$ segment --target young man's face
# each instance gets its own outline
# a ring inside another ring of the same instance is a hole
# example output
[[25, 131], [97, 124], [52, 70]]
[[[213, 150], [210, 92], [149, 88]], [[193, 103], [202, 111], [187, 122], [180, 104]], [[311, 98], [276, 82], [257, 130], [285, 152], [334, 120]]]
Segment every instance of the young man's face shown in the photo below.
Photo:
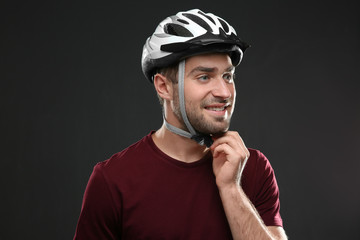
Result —
[[[208, 54], [191, 57], [186, 60], [185, 71], [184, 87], [186, 106], [186, 111], [191, 125], [199, 132], [207, 134], [213, 134], [226, 132], [228, 130], [235, 103], [236, 92], [233, 80], [234, 74], [234, 68], [232, 65], [231, 60], [227, 54]], [[174, 100], [173, 105], [174, 113], [182, 123], [178, 97], [178, 88], [174, 88]]]

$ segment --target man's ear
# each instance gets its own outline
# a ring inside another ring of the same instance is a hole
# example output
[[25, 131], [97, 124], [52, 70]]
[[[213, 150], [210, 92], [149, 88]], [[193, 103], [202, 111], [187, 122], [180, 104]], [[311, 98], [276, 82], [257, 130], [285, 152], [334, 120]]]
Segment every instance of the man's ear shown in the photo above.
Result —
[[153, 81], [155, 89], [160, 97], [165, 100], [171, 100], [173, 96], [172, 86], [172, 84], [164, 75], [157, 73], [154, 77], [154, 81]]

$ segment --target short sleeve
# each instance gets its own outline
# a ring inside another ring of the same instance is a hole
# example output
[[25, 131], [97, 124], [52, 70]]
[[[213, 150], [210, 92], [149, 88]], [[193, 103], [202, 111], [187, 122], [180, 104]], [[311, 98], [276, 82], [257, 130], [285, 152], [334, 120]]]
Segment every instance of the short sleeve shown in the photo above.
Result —
[[256, 188], [255, 198], [253, 203], [264, 222], [268, 226], [282, 226], [283, 223], [280, 214], [279, 188], [278, 187], [274, 171], [270, 163], [266, 157], [262, 153], [258, 152], [258, 157], [259, 157], [256, 169], [256, 179], [255, 190]]
[[120, 239], [119, 215], [115, 209], [113, 200], [110, 191], [108, 183], [107, 183], [102, 170], [102, 163], [98, 163], [94, 168], [89, 180], [84, 194], [81, 212], [76, 229], [74, 240], [85, 240], [100, 239], [107, 240]]

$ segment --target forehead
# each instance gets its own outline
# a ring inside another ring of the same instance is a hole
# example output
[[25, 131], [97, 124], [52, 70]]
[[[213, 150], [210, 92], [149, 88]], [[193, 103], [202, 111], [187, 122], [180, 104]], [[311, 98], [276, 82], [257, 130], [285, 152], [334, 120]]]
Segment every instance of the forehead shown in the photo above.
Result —
[[215, 68], [219, 70], [223, 70], [227, 69], [232, 66], [232, 63], [230, 58], [228, 54], [224, 53], [211, 53], [209, 54], [205, 54], [193, 56], [186, 59], [186, 72], [188, 72], [195, 68], [200, 67], [198, 66], [209, 68]]

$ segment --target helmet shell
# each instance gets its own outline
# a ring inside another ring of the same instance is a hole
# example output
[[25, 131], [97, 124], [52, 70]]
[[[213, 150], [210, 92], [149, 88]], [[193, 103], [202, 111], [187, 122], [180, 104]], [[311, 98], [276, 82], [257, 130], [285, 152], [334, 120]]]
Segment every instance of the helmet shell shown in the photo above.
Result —
[[141, 63], [143, 72], [147, 79], [151, 82], [154, 75], [157, 69], [172, 65], [188, 57], [201, 54], [217, 52], [222, 53], [228, 53], [234, 66], [237, 66], [242, 60], [243, 53], [249, 45], [241, 40], [237, 35], [233, 27], [228, 24], [225, 20], [210, 13], [205, 13], [198, 9], [194, 9], [187, 11], [178, 13], [163, 20], [157, 27], [153, 35], [148, 38], [143, 48], [142, 59]]

